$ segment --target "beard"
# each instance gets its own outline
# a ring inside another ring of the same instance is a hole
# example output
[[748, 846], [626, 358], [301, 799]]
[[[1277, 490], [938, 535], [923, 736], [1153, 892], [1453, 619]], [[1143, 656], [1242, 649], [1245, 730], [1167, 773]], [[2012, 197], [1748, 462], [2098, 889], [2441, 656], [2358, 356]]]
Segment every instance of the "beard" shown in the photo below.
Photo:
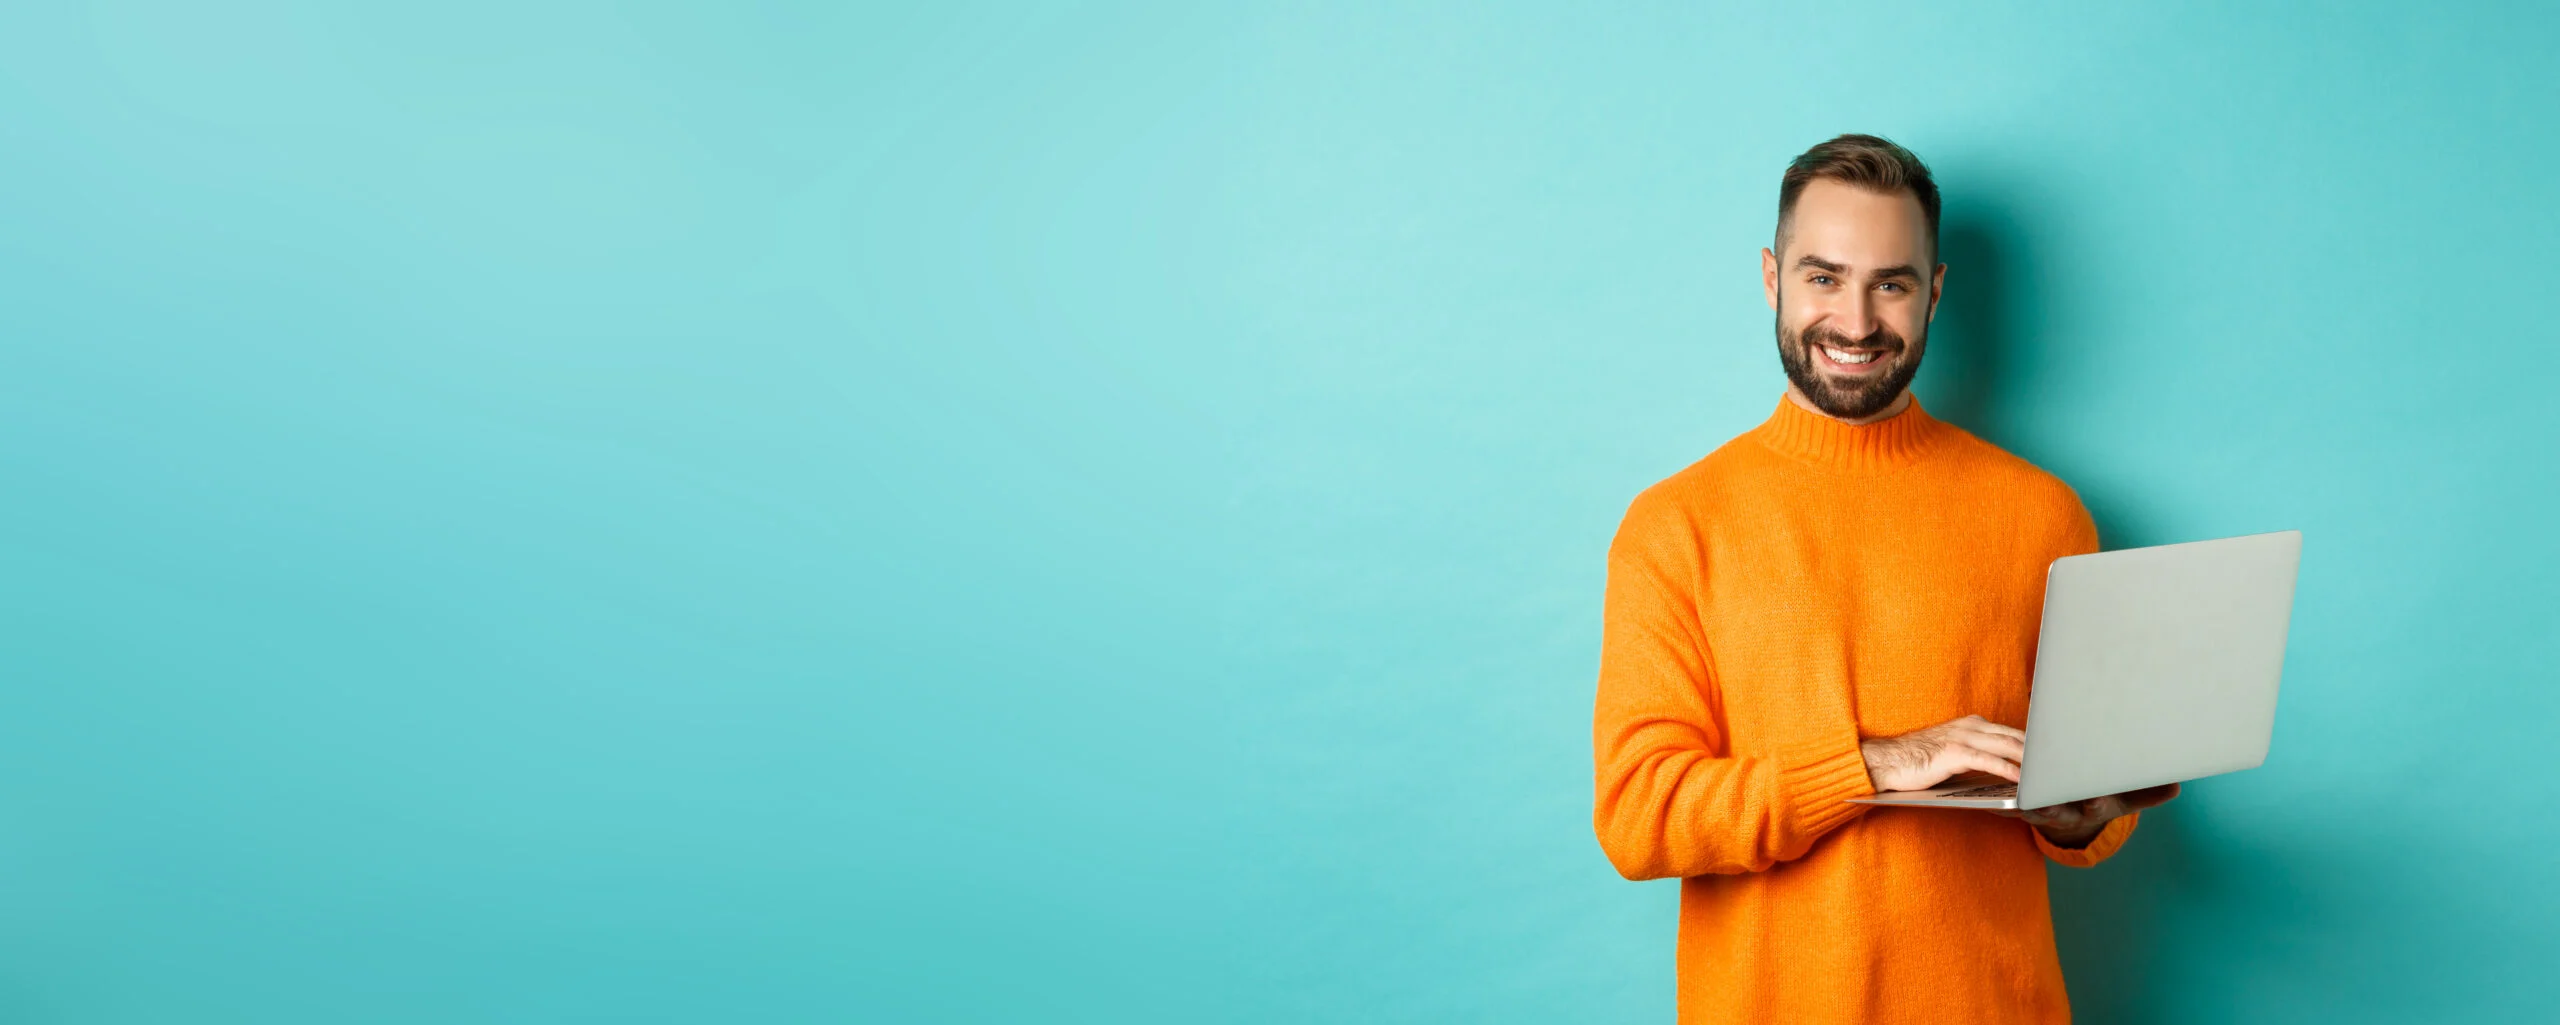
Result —
[[[1781, 315], [1776, 326], [1778, 349], [1789, 380], [1818, 410], [1840, 419], [1864, 419], [1885, 410], [1907, 388], [1915, 376], [1925, 351], [1926, 329], [1908, 343], [1881, 323], [1864, 339], [1851, 339], [1822, 327], [1803, 333], [1791, 332]], [[1884, 372], [1867, 379], [1836, 380], [1818, 368], [1811, 346], [1824, 343], [1835, 348], [1881, 350], [1877, 358], [1892, 361]]]

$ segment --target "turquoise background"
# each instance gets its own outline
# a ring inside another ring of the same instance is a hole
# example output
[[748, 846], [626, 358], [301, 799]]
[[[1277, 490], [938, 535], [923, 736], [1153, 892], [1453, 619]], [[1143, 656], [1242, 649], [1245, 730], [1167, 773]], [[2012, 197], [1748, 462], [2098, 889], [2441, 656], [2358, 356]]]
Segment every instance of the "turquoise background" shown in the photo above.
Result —
[[1844, 4], [1782, 11], [1374, 5], [14, 4], [0, 33], [0, 1019], [13, 1022], [1668, 1021], [1676, 886], [1619, 880], [1591, 837], [1589, 737], [1605, 544], [1633, 494], [1767, 416], [1783, 387], [1756, 272], [1784, 162], [1837, 131], [1885, 133], [1930, 161], [1945, 187], [1947, 291], [1922, 386], [1928, 404], [2079, 487], [2114, 547], [2300, 527], [2307, 547], [2274, 756], [2262, 770], [2200, 783], [2101, 869], [2054, 871], [2055, 915], [2082, 1020], [2184, 1022], [2510, 1020], [2543, 1017], [2560, 918], [2550, 760], [2560, 608], [2549, 284], [2558, 17], [2537, 7]]

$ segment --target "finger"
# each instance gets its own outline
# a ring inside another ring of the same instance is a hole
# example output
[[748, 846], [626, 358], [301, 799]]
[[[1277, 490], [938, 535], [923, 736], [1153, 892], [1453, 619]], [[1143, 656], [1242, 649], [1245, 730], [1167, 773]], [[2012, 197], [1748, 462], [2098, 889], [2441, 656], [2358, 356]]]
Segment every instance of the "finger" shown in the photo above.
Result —
[[1996, 734], [2023, 742], [2025, 735], [2023, 730], [1992, 721], [1986, 720], [1978, 716], [1972, 716], [1970, 726], [1979, 730]]
[[2007, 734], [1981, 730], [1962, 735], [1963, 742], [1989, 753], [2014, 761], [2023, 761], [2024, 747], [2022, 740]]
[[2116, 796], [2128, 811], [2140, 810], [2156, 806], [2174, 798], [2179, 794], [2181, 787], [2177, 782], [2143, 789]]
[[1949, 737], [1941, 753], [1966, 760], [1960, 768], [1979, 768], [1973, 760], [1988, 759], [2000, 762], [2015, 772], [2019, 759], [2023, 754], [2022, 748], [2014, 752], [2004, 750], [1999, 739], [1987, 734], [1976, 733], [1966, 734], [1959, 733]]
[[2061, 805], [2025, 810], [2021, 811], [2021, 817], [2031, 825], [2067, 828], [2077, 825], [2080, 820], [2073, 805]]
[[1952, 761], [1952, 768], [1957, 771], [1971, 769], [1987, 772], [2015, 783], [2019, 778], [2019, 768], [2017, 763], [1974, 747], [1957, 745], [1947, 748], [1947, 755]]

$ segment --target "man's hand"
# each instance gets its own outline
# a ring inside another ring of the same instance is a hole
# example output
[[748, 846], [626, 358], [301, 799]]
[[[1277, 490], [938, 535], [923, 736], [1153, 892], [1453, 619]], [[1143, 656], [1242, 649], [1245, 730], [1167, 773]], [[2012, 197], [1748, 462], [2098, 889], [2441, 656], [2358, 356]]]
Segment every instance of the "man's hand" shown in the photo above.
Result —
[[1965, 717], [1896, 737], [1866, 740], [1860, 746], [1875, 791], [1927, 790], [1964, 771], [1986, 772], [2014, 782], [2018, 779], [2024, 739], [2023, 731], [1974, 716]]
[[2127, 814], [2161, 804], [2177, 796], [2181, 785], [2172, 783], [2135, 791], [2035, 809], [2015, 810], [1996, 810], [1995, 814], [2023, 819], [2043, 833], [2056, 847], [2083, 848], [2093, 840], [2109, 821]]

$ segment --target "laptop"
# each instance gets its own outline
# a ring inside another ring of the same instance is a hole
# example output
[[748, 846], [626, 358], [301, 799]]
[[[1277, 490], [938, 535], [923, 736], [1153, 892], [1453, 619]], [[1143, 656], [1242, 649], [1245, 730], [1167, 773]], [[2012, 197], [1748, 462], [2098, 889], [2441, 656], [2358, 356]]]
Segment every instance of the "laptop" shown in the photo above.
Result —
[[2257, 767], [2268, 753], [2298, 567], [2301, 533], [2284, 531], [2060, 558], [2049, 567], [2018, 783], [1974, 773], [1931, 789], [1880, 793], [1854, 803], [1986, 809], [2036, 808]]

